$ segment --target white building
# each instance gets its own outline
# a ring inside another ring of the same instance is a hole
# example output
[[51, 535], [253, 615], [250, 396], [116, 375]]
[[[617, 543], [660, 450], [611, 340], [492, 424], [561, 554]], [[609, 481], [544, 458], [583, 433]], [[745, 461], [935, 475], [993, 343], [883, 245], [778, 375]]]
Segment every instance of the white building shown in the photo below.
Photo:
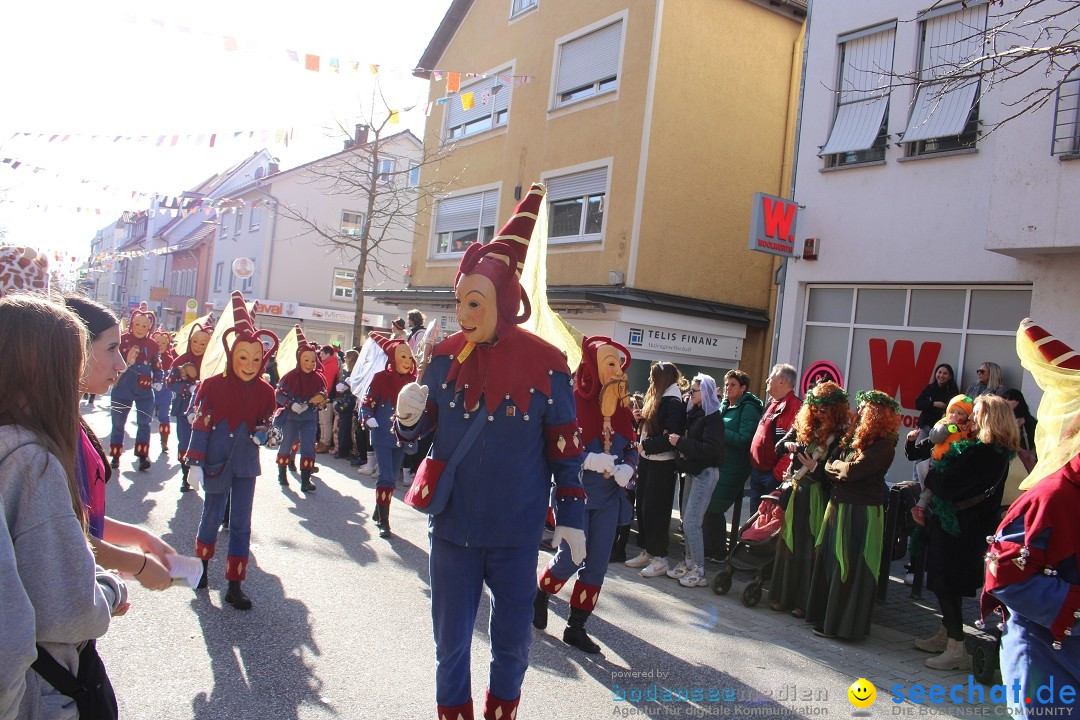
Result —
[[[1022, 373], [1013, 338], [1019, 321], [1029, 315], [1076, 346], [1080, 341], [1076, 309], [1080, 303], [1080, 235], [1070, 217], [1080, 191], [1076, 89], [1078, 81], [1067, 82], [1044, 106], [998, 126], [1017, 109], [1007, 104], [1047, 81], [1041, 70], [990, 88], [987, 82], [944, 86], [934, 82], [942, 68], [983, 51], [982, 32], [1023, 3], [1005, 0], [1004, 7], [974, 0], [939, 6], [926, 0], [862, 0], [811, 3], [794, 195], [798, 203], [797, 248], [807, 239], [817, 239], [817, 259], [789, 260], [780, 304], [777, 361], [794, 363], [806, 377], [832, 364], [849, 390], [874, 387], [895, 394], [904, 406], [906, 427], [915, 421], [914, 401], [940, 362], [952, 364], [961, 390], [975, 382], [975, 370], [981, 362], [996, 362], [1003, 368], [1006, 387], [1020, 387], [1034, 409], [1041, 394], [1029, 375]], [[919, 84], [897, 82], [894, 76], [918, 71]], [[1074, 26], [1080, 17], [1059, 19], [1058, 25]]]

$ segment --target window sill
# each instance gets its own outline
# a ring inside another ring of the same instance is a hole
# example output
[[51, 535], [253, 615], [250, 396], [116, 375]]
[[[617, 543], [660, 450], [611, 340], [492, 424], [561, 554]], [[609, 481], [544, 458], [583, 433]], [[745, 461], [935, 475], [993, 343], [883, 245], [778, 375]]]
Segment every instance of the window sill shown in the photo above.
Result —
[[506, 134], [508, 127], [508, 123], [498, 127], [458, 138], [450, 139], [443, 139], [442, 146], [452, 146], [463, 147], [501, 135]]
[[1069, 162], [1073, 161], [1080, 160], [1080, 153], [1069, 153], [1067, 154], [1061, 154], [1057, 156], [1058, 160], [1061, 162]]
[[569, 250], [592, 249], [600, 249], [603, 244], [603, 240], [602, 235], [590, 235], [586, 237], [579, 236], [559, 238], [548, 238], [548, 244], [549, 250], [564, 249]]
[[527, 8], [525, 8], [511, 15], [507, 24], [512, 24], [520, 19], [529, 15], [538, 10], [539, 6], [539, 1], [533, 5]]
[[959, 149], [933, 153], [927, 153], [911, 156], [900, 157], [896, 160], [902, 163], [911, 161], [915, 161], [974, 154], [978, 154], [978, 148], [969, 148], [967, 149]]
[[593, 107], [612, 102], [618, 99], [619, 91], [618, 85], [616, 88], [583, 98], [551, 107], [548, 111], [548, 116], [549, 120], [557, 117]]
[[872, 167], [883, 166], [887, 164], [887, 160], [876, 160], [857, 163], [852, 163], [828, 167], [819, 168], [819, 173], [828, 173], [853, 169]]

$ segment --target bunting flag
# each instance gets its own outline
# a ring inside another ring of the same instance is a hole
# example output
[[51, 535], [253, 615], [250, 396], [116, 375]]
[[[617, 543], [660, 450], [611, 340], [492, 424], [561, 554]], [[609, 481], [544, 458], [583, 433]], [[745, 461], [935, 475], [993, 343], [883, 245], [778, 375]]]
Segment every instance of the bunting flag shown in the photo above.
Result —
[[229, 138], [235, 140], [244, 140], [259, 139], [267, 143], [272, 136], [277, 143], [287, 145], [295, 137], [295, 128], [279, 128], [240, 130], [228, 132], [194, 132], [153, 135], [93, 134], [53, 134], [40, 132], [20, 131], [15, 132], [10, 136], [10, 140], [23, 142], [27, 141], [42, 142], [47, 144], [82, 143], [108, 144], [123, 143], [145, 144], [156, 147], [201, 146], [214, 148], [218, 146], [219, 138]]
[[446, 89], [447, 93], [457, 93], [460, 88], [460, 72], [449, 72], [447, 75]]
[[399, 110], [392, 110], [389, 115], [388, 120], [388, 124], [399, 124]]
[[474, 106], [474, 93], [472, 92], [461, 93], [460, 97], [463, 110], [471, 110]]
[[277, 352], [277, 368], [279, 377], [282, 377], [288, 372], [292, 370], [296, 367], [297, 363], [296, 353], [299, 347], [298, 337], [295, 325], [289, 331], [281, 340]]

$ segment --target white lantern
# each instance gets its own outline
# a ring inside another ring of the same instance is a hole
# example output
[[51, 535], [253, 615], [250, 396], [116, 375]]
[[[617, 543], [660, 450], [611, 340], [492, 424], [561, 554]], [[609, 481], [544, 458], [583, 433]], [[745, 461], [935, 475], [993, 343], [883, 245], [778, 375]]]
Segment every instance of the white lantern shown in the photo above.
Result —
[[245, 280], [249, 278], [254, 274], [255, 268], [254, 262], [250, 258], [244, 257], [237, 257], [232, 264], [232, 272], [238, 279]]

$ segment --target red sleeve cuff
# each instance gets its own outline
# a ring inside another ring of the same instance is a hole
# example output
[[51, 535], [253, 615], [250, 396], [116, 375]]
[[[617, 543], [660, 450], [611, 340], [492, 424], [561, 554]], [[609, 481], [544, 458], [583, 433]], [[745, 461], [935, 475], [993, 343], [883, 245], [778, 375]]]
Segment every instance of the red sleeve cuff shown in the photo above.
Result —
[[583, 451], [579, 428], [576, 421], [554, 426], [545, 427], [545, 436], [547, 447], [547, 458], [554, 461], [569, 459], [581, 455]]
[[1060, 641], [1067, 635], [1072, 635], [1071, 630], [1080, 616], [1080, 586], [1073, 586], [1069, 589], [1064, 602], [1050, 629], [1056, 640]]

